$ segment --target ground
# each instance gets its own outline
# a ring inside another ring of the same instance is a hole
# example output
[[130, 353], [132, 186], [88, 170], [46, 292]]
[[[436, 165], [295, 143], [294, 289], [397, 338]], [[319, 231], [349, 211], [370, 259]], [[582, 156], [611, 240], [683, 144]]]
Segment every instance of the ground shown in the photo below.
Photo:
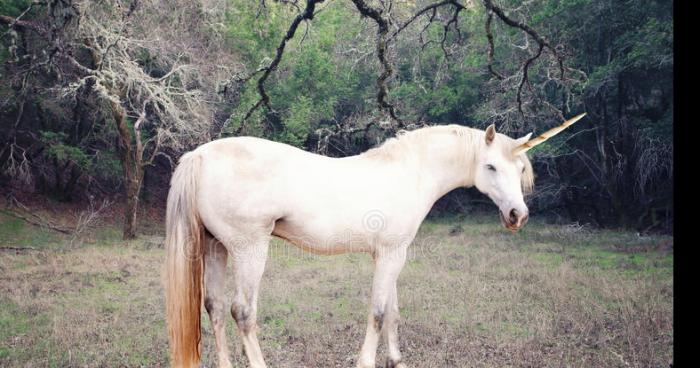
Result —
[[[668, 367], [673, 361], [673, 238], [668, 236], [643, 236], [630, 232], [592, 229], [585, 226], [548, 224], [532, 219], [520, 233], [504, 231], [495, 215], [431, 220], [423, 224], [398, 283], [401, 313], [400, 344], [408, 367]], [[62, 366], [101, 367], [132, 366], [168, 367], [167, 341], [161, 275], [165, 252], [162, 248], [162, 230], [156, 225], [144, 231], [150, 234], [128, 243], [120, 241], [118, 228], [103, 225], [78, 239], [26, 224], [19, 219], [0, 213], [0, 287], [0, 366], [45, 367]], [[369, 255], [312, 256], [278, 240], [272, 244], [261, 292], [259, 315], [261, 347], [270, 367], [353, 367], [363, 338], [372, 268]], [[203, 366], [212, 367], [215, 363], [214, 339], [208, 318], [203, 315]], [[231, 318], [227, 328], [234, 366], [246, 367]], [[384, 349], [379, 347], [378, 364], [384, 361]]]

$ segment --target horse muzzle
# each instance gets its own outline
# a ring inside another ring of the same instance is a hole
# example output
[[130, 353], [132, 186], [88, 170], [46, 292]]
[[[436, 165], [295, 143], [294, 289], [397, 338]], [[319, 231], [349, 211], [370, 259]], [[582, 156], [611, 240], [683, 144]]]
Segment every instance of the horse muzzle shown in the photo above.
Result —
[[504, 227], [512, 231], [516, 231], [524, 226], [528, 219], [528, 210], [520, 211], [514, 208], [509, 211], [507, 218], [499, 209], [500, 220]]

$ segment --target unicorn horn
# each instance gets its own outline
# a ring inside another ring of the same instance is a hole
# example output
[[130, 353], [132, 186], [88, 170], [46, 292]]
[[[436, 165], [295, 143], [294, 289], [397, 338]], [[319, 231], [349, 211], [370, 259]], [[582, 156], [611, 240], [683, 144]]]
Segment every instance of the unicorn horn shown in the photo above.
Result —
[[587, 113], [582, 113], [566, 121], [561, 125], [557, 127], [551, 129], [545, 132], [533, 139], [516, 147], [512, 150], [513, 155], [518, 155], [525, 152], [549, 139], [568, 127], [585, 116]]

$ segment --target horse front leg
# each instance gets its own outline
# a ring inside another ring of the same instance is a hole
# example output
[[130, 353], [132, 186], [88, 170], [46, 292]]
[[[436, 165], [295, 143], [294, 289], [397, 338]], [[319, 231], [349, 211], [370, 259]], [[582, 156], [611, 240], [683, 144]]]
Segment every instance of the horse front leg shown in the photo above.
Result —
[[237, 325], [239, 335], [243, 343], [243, 347], [251, 368], [265, 368], [266, 366], [259, 344], [257, 336], [257, 306], [260, 282], [264, 271], [268, 250], [269, 237], [264, 238], [251, 244], [237, 244], [232, 253], [234, 273], [234, 294], [231, 313]]
[[384, 339], [387, 345], [388, 355], [385, 368], [406, 368], [406, 365], [403, 363], [399, 347], [398, 332], [398, 327], [400, 320], [396, 283], [396, 282], [393, 283], [387, 303], [387, 307], [385, 315], [384, 330]]
[[[374, 253], [375, 267], [367, 324], [366, 335], [360, 352], [357, 368], [375, 368], [376, 352], [380, 336], [383, 330], [390, 331], [396, 331], [398, 320], [398, 306], [396, 302], [396, 281], [405, 261], [407, 247], [403, 246], [387, 251], [378, 251]], [[400, 367], [400, 354], [397, 347], [394, 343], [394, 353], [390, 344], [390, 361], [395, 361], [394, 367]], [[385, 335], [395, 337], [396, 332]]]

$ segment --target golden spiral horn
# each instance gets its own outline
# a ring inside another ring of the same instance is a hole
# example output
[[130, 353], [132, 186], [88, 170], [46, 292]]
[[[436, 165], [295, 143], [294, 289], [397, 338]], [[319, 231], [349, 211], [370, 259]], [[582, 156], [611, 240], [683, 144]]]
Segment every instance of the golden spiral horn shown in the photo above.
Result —
[[533, 139], [516, 147], [512, 150], [513, 155], [518, 155], [525, 152], [549, 139], [568, 127], [585, 116], [587, 113], [582, 113], [566, 121], [562, 124], [545, 132]]

